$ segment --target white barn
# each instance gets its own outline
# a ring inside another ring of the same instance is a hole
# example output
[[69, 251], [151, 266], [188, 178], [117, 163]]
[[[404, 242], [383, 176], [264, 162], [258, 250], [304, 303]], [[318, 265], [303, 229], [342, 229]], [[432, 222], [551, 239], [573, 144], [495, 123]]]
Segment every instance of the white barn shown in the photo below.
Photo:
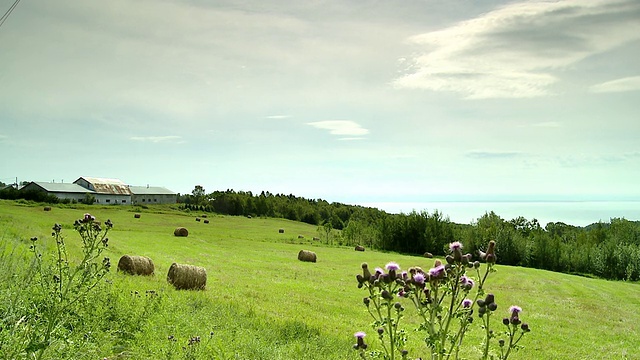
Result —
[[112, 205], [119, 204], [123, 205], [136, 204], [140, 205], [145, 204], [164, 204], [177, 202], [177, 194], [163, 187], [137, 186], [130, 186], [118, 179], [90, 177], [81, 177], [72, 183], [31, 182], [23, 187], [20, 191], [41, 191], [51, 195], [54, 195], [60, 199], [68, 199], [82, 201], [88, 193], [94, 197], [97, 204]]

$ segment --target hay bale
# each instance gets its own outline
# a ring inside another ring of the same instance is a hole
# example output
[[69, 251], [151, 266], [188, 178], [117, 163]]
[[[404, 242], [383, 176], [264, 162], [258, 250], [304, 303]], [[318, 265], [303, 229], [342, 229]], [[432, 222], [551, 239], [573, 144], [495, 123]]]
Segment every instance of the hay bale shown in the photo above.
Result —
[[280, 228], [279, 231], [279, 233], [283, 233], [286, 231], [282, 228]]
[[321, 239], [318, 237], [313, 237], [314, 242], [315, 241], [319, 241]]
[[304, 236], [302, 235], [298, 235], [298, 239], [304, 239]]
[[51, 207], [49, 206], [45, 206], [43, 210], [46, 211], [51, 211]]
[[203, 222], [206, 224], [209, 224], [209, 220], [207, 219], [206, 218]]
[[167, 281], [171, 284], [178, 290], [204, 290], [206, 285], [207, 277], [206, 271], [204, 267], [182, 264], [173, 263], [170, 268], [167, 275]]
[[198, 217], [197, 216], [195, 220], [198, 222], [199, 222], [202, 220]]
[[433, 258], [433, 254], [429, 252], [425, 252], [423, 256], [426, 258]]
[[132, 275], [152, 275], [155, 269], [153, 261], [149, 257], [143, 256], [135, 256], [123, 255], [120, 259], [118, 263], [118, 270]]
[[300, 250], [300, 252], [298, 254], [298, 260], [306, 262], [313, 262], [315, 263], [317, 259], [317, 257], [315, 253], [307, 250]]
[[183, 237], [187, 237], [188, 235], [188, 231], [187, 229], [183, 227], [179, 227], [174, 230], [174, 236]]
[[365, 251], [365, 248], [363, 246], [359, 245], [358, 245], [356, 246], [355, 247], [355, 251], [363, 251], [361, 252]]
[[141, 214], [137, 213], [135, 215], [134, 213], [134, 218], [138, 219], [139, 218], [141, 217]]
[[247, 215], [247, 218], [250, 219], [253, 217], [251, 215]]
[[207, 218], [207, 215], [205, 214], [203, 214], [199, 217], [203, 218]]

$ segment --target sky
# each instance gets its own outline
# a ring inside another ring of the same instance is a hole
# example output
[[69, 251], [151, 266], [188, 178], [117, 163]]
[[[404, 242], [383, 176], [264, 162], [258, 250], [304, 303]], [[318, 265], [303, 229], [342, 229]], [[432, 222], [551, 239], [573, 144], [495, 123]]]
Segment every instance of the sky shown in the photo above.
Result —
[[[265, 191], [353, 204], [455, 200], [640, 200], [640, 1], [634, 0], [498, 1], [455, 0], [301, 1], [243, 0], [229, 1], [179, 0], [47, 1], [21, 1], [0, 28], [0, 182], [37, 181], [72, 182], [82, 176], [117, 178], [131, 185], [163, 186], [180, 193], [189, 193], [199, 184], [208, 192], [230, 189], [256, 192]], [[14, 0], [0, 0], [0, 15], [10, 8]]]

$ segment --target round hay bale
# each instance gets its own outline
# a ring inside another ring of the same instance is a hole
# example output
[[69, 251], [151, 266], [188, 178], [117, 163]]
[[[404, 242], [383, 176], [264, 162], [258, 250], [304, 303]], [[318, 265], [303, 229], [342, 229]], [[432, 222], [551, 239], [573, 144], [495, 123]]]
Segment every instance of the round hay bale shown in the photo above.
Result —
[[279, 233], [283, 233], [286, 231], [282, 228], [280, 228], [279, 231]]
[[152, 275], [155, 269], [153, 261], [149, 257], [143, 256], [135, 256], [123, 255], [120, 259], [118, 263], [118, 270], [132, 275]]
[[183, 227], [179, 227], [174, 230], [174, 236], [183, 237], [187, 237], [188, 235], [188, 231], [187, 229]]
[[314, 242], [315, 241], [319, 241], [321, 239], [318, 237], [313, 237]]
[[206, 285], [207, 278], [206, 269], [202, 267], [191, 265], [173, 263], [170, 268], [167, 275], [167, 281], [171, 284], [178, 290], [204, 290]]
[[138, 218], [137, 219], [141, 217], [141, 214], [137, 213], [135, 215], [134, 213], [134, 218]]
[[207, 215], [205, 214], [203, 214], [199, 217], [203, 218], [207, 218]]
[[306, 262], [313, 262], [315, 263], [317, 259], [317, 257], [315, 253], [307, 250], [300, 250], [300, 252], [298, 254], [298, 260]]
[[365, 248], [363, 246], [359, 245], [358, 245], [356, 246], [355, 247], [355, 251], [363, 251], [361, 252], [365, 251]]
[[209, 224], [210, 221], [207, 219], [206, 218], [203, 222], [206, 224]]
[[251, 215], [247, 215], [247, 218], [250, 219], [253, 217]]
[[195, 220], [198, 222], [199, 222], [202, 220], [198, 217], [197, 216]]
[[302, 235], [298, 235], [298, 239], [304, 239], [304, 236]]
[[51, 211], [51, 207], [50, 206], [46, 206], [42, 209], [45, 211]]
[[433, 254], [429, 252], [425, 252], [423, 256], [426, 258], [433, 258]]

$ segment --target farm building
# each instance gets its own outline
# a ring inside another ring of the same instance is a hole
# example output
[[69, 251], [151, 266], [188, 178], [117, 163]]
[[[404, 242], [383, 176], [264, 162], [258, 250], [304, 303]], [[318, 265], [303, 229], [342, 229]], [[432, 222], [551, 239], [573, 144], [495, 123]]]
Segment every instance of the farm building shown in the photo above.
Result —
[[99, 178], [91, 177], [81, 177], [72, 183], [63, 183], [31, 182], [23, 187], [20, 191], [41, 191], [59, 198], [60, 199], [69, 199], [79, 201], [83, 200], [87, 194], [92, 195], [95, 199], [95, 203], [102, 204], [155, 204], [176, 203], [177, 199], [177, 194], [163, 187], [137, 186], [130, 186], [118, 179]]
[[23, 192], [34, 191], [46, 192], [48, 194], [53, 195], [61, 199], [68, 199], [80, 201], [88, 194], [95, 195], [95, 192], [77, 184], [65, 183], [60, 183], [38, 182], [32, 181], [19, 190]]
[[163, 187], [152, 187], [148, 186], [129, 186], [132, 196], [131, 198], [132, 204], [155, 204], [176, 203], [177, 199], [177, 194]]
[[85, 177], [81, 177], [73, 183], [93, 191], [96, 199], [96, 203], [105, 204], [131, 204], [131, 192], [128, 186], [120, 180], [116, 179]]

